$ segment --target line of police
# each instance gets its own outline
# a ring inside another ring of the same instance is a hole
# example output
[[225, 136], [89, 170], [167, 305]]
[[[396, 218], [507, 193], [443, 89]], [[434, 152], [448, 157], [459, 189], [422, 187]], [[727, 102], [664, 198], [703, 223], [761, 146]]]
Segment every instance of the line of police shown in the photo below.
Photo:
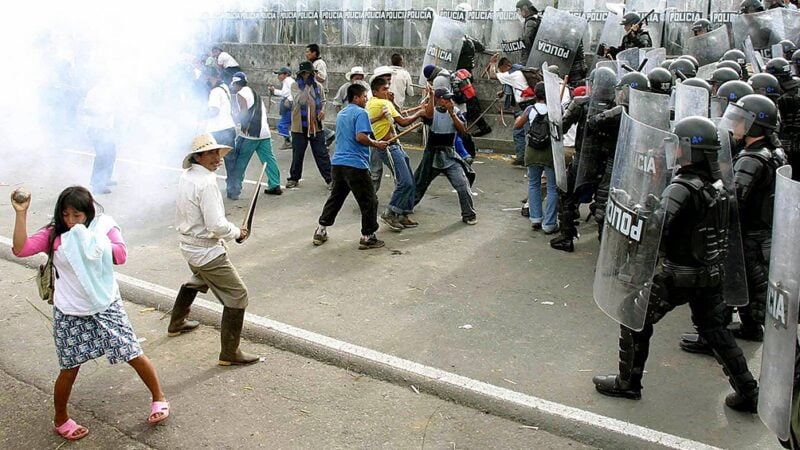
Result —
[[[651, 47], [652, 42], [639, 14], [627, 13], [621, 20], [626, 32], [619, 47], [600, 46], [599, 54], [604, 58], [587, 77], [587, 95], [573, 98], [564, 110], [562, 130], [577, 124], [576, 154], [567, 169], [568, 187], [559, 197], [560, 236], [550, 242], [553, 248], [573, 252], [579, 219], [578, 204], [592, 201], [590, 211], [597, 222], [601, 246], [593, 292], [599, 307], [620, 323], [619, 374], [593, 377], [596, 390], [605, 395], [639, 400], [653, 326], [676, 306], [689, 303], [696, 332], [682, 336], [680, 346], [687, 351], [715, 356], [735, 391], [726, 397], [725, 404], [736, 411], [755, 413], [761, 406], [763, 416], [780, 416], [777, 434], [785, 445], [799, 445], [793, 431], [788, 433], [791, 412], [798, 416], [798, 402], [776, 400], [773, 394], [759, 403], [759, 387], [735, 338], [761, 342], [764, 338], [764, 323], [777, 320], [776, 330], [797, 322], [798, 291], [783, 281], [770, 283], [770, 259], [782, 257], [771, 253], [773, 231], [800, 223], [773, 223], [773, 216], [800, 217], [796, 197], [786, 211], [773, 211], [779, 168], [788, 162], [796, 179], [800, 179], [800, 90], [800, 52], [790, 40], [780, 41], [781, 55], [775, 53], [759, 74], [742, 50], [730, 49], [700, 78], [697, 59], [689, 55], [669, 59], [645, 73], [613, 59], [626, 49]], [[516, 6], [524, 20], [522, 41], [530, 52], [541, 20], [529, 0], [521, 0]], [[795, 332], [792, 344], [783, 349], [764, 351], [764, 365], [793, 371], [797, 328], [787, 327]], [[703, 18], [691, 26], [696, 37], [712, 31], [711, 23]], [[740, 5], [742, 14], [764, 10], [757, 0], [744, 0]], [[573, 64], [572, 76], [584, 66], [582, 58]], [[732, 313], [738, 312], [741, 324], [732, 325]], [[798, 248], [775, 248], [780, 253]], [[576, 76], [571, 85], [584, 77]]]

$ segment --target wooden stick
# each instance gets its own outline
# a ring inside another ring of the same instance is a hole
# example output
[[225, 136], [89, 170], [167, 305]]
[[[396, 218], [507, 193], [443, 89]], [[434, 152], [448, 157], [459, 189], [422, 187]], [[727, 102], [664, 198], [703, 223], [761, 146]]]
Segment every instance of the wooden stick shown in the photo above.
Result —
[[490, 110], [500, 99], [498, 96], [479, 116], [473, 123], [468, 126], [467, 126], [466, 130], [467, 132], [480, 120], [487, 114]]
[[569, 75], [566, 75], [563, 80], [563, 83], [560, 90], [559, 102], [562, 102], [564, 91], [569, 81]]
[[267, 166], [267, 163], [264, 163], [254, 192], [249, 206], [248, 213], [245, 217], [242, 224], [242, 228], [248, 231], [248, 238], [249, 236], [250, 227], [251, 228], [256, 206], [258, 197], [261, 187], [262, 181], [264, 177]]
[[418, 105], [418, 106], [401, 111], [401, 115], [407, 115], [407, 114], [415, 112], [425, 107], [427, 105], [423, 104]]
[[415, 130], [423, 125], [422, 121], [417, 123], [406, 129], [392, 138], [387, 141], [389, 143], [393, 143], [400, 139], [401, 137], [406, 135]]

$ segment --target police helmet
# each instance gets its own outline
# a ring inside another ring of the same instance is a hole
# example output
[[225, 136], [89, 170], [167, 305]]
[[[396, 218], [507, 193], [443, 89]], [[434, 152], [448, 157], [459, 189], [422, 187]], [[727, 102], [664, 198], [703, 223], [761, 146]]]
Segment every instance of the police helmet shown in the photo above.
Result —
[[592, 72], [590, 76], [591, 80], [591, 84], [590, 89], [592, 98], [602, 102], [610, 102], [614, 99], [615, 89], [615, 82], [617, 78], [617, 75], [615, 71], [608, 67], [596, 67]]
[[[791, 59], [793, 53], [799, 49], [791, 40], [785, 39], [778, 42], [782, 47], [783, 54], [783, 58], [788, 60]], [[777, 55], [772, 55], [775, 56]]]
[[648, 73], [647, 78], [652, 92], [663, 94], [670, 94], [673, 86], [673, 78], [671, 73], [666, 69], [660, 67], [652, 70]]
[[764, 7], [759, 0], [743, 0], [740, 4], [740, 13], [744, 14], [748, 14], [757, 12], [764, 11]]
[[778, 127], [778, 111], [776, 105], [768, 98], [762, 95], [752, 94], [741, 98], [735, 105], [753, 114], [754, 118], [753, 125], [746, 135], [755, 137], [767, 134], [767, 130], [775, 131]]
[[665, 59], [660, 65], [660, 67], [665, 69], [668, 70], [670, 65], [674, 60], [675, 59]]
[[639, 72], [629, 72], [622, 76], [616, 86], [615, 101], [618, 105], [627, 105], [629, 100], [629, 91], [632, 89], [640, 91], [648, 91], [649, 87], [648, 82], [648, 78], [643, 74]]
[[794, 63], [796, 70], [800, 71], [800, 50], [797, 50], [792, 54], [791, 59], [793, 65]]
[[765, 72], [774, 76], [777, 78], [787, 78], [792, 76], [791, 66], [789, 62], [785, 59], [781, 57], [777, 57], [779, 58], [774, 58], [768, 61], [765, 67]]
[[694, 33], [694, 35], [698, 35], [699, 32], [703, 32], [706, 33], [710, 31], [711, 23], [708, 19], [699, 19], [693, 23], [691, 28]]
[[682, 119], [675, 124], [672, 131], [679, 139], [680, 151], [675, 162], [683, 167], [689, 165], [696, 165], [704, 162], [708, 164], [710, 175], [716, 179], [721, 179], [721, 173], [718, 162], [718, 151], [720, 147], [719, 137], [716, 125], [708, 118], [697, 116], [691, 116]]
[[681, 59], [685, 59], [691, 61], [695, 67], [695, 71], [696, 70], [700, 67], [699, 62], [694, 56], [690, 55], [686, 54], [688, 55], [683, 55], [678, 58]]
[[725, 67], [719, 68], [719, 67], [713, 72], [709, 82], [714, 86], [719, 86], [724, 83], [728, 81], [736, 80], [740, 80], [740, 75], [734, 70], [730, 68]]
[[732, 49], [725, 52], [719, 61], [733, 61], [737, 63], [741, 66], [746, 65], [746, 57], [744, 53], [740, 50], [736, 49]]
[[632, 12], [628, 12], [630, 13], [625, 14], [622, 19], [620, 23], [620, 25], [634, 25], [638, 24], [641, 20], [641, 18], [638, 13]]
[[710, 84], [704, 80], [694, 77], [696, 78], [689, 78], [681, 83], [686, 86], [690, 86], [702, 88], [707, 90], [710, 95], [712, 92], [712, 88]]
[[696, 69], [693, 62], [687, 59], [680, 58], [675, 60], [671, 63], [669, 67], [669, 71], [676, 76], [680, 76], [681, 75], [686, 78], [693, 78], [696, 74]]
[[780, 83], [776, 77], [767, 73], [758, 73], [749, 78], [748, 83], [756, 94], [764, 95], [775, 100], [780, 96]]
[[737, 63], [733, 61], [722, 61], [717, 64], [717, 69], [722, 68], [729, 68], [735, 71], [740, 79], [741, 79], [743, 74], [741, 66]]
[[725, 99], [729, 103], [735, 103], [744, 96], [754, 94], [753, 88], [745, 82], [740, 80], [732, 80], [721, 84], [717, 90], [716, 95], [717, 97]]

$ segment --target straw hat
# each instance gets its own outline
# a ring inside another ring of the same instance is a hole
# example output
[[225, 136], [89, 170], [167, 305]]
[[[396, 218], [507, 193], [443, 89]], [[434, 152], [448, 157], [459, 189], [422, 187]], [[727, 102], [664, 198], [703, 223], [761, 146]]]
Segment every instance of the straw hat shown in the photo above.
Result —
[[363, 67], [361, 66], [353, 66], [350, 71], [346, 73], [345, 77], [349, 82], [353, 75], [360, 75], [365, 76], [366, 74]]
[[192, 164], [192, 155], [201, 153], [212, 150], [219, 149], [220, 156], [223, 157], [229, 153], [232, 147], [225, 145], [218, 144], [213, 136], [209, 133], [205, 133], [194, 137], [192, 143], [190, 152], [186, 156], [183, 161], [182, 166], [185, 169], [189, 169]]

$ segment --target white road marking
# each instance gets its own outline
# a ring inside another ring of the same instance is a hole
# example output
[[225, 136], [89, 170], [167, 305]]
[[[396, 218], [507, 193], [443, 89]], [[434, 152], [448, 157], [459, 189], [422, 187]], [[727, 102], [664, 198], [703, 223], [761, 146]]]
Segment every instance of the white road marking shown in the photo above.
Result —
[[[339, 340], [323, 335], [250, 313], [246, 313], [245, 320], [249, 323], [272, 329], [298, 339], [306, 340], [316, 346], [320, 346], [368, 360], [459, 388], [476, 392], [500, 401], [538, 410], [553, 416], [603, 429], [625, 436], [675, 449], [692, 449], [713, 450], [718, 448], [710, 445], [627, 422], [518, 392], [483, 382]], [[175, 290], [116, 272], [117, 279], [146, 290], [173, 298], [178, 294]], [[192, 306], [218, 313], [222, 313], [222, 306], [217, 302], [213, 302], [198, 298]], [[0, 243], [11, 246], [13, 241], [0, 235]]]

